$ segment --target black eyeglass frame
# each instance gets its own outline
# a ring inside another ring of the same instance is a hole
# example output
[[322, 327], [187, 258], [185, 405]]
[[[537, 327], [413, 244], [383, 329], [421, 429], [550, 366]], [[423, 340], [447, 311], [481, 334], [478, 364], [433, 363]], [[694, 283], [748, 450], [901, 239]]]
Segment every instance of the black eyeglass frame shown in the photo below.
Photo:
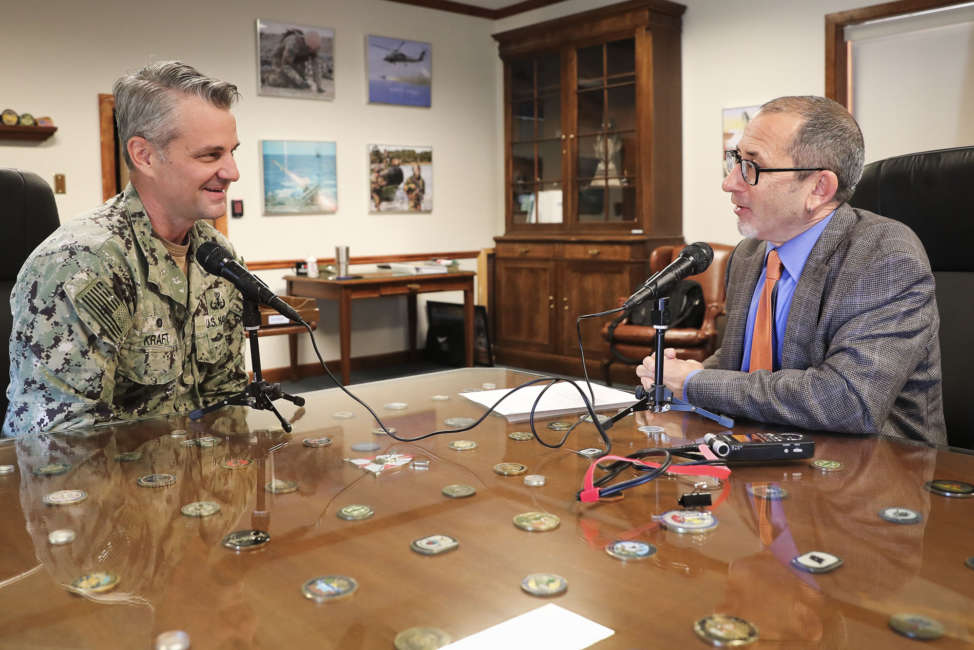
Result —
[[[763, 168], [754, 161], [742, 159], [739, 151], [735, 149], [733, 150], [726, 150], [724, 155], [725, 167], [729, 173], [733, 173], [734, 167], [740, 164], [742, 178], [748, 184], [752, 186], [756, 186], [762, 172], [780, 172], [803, 171], [827, 171], [827, 168]], [[744, 171], [744, 164], [746, 163], [754, 169], [754, 182], [750, 181]], [[727, 165], [733, 157], [734, 164], [727, 169]]]

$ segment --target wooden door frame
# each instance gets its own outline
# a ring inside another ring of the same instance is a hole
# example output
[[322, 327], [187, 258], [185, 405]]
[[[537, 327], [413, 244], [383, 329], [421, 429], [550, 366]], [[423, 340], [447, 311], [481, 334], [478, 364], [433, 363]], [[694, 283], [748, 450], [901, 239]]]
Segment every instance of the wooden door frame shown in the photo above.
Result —
[[845, 27], [874, 20], [962, 4], [970, 0], [899, 0], [895, 1], [825, 15], [825, 95], [843, 105], [851, 113], [853, 109], [851, 42], [847, 41], [844, 34]]
[[[114, 98], [112, 94], [98, 94], [99, 133], [101, 160], [102, 201], [106, 201], [120, 192], [125, 188], [119, 187], [119, 177], [118, 173], [119, 165], [124, 163], [118, 160], [118, 144], [114, 116]], [[227, 216], [225, 212], [223, 215], [214, 220], [213, 226], [225, 236], [228, 236]]]

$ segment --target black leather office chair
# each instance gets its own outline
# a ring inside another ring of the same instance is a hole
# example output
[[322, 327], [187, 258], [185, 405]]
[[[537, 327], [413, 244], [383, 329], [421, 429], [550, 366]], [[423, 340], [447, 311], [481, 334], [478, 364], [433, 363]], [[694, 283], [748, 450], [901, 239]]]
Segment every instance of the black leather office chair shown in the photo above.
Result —
[[12, 320], [9, 304], [10, 296], [19, 270], [30, 253], [50, 234], [60, 225], [53, 193], [49, 185], [34, 173], [12, 169], [0, 169], [0, 237], [3, 241], [4, 254], [0, 258], [0, 360], [0, 423], [5, 415], [7, 406], [6, 391], [9, 375], [9, 349], [8, 344], [11, 332]]
[[914, 230], [924, 244], [935, 276], [937, 300], [941, 319], [940, 328], [944, 407], [949, 444], [974, 450], [974, 348], [971, 344], [970, 333], [974, 324], [974, 187], [974, 146], [902, 155], [874, 162], [866, 166], [862, 179], [849, 204], [901, 221]]

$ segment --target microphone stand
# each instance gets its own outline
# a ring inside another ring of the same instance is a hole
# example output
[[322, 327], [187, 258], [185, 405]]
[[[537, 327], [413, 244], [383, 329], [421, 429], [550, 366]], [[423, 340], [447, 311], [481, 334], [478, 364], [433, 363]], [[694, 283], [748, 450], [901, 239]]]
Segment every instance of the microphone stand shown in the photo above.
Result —
[[663, 341], [669, 322], [668, 295], [657, 298], [656, 308], [652, 311], [652, 322], [655, 329], [655, 382], [648, 392], [640, 385], [635, 392], [635, 396], [639, 401], [635, 404], [622, 410], [603, 424], [603, 429], [608, 429], [617, 421], [637, 411], [650, 410], [655, 413], [665, 412], [670, 410], [692, 412], [714, 421], [727, 428], [731, 428], [735, 425], [732, 418], [714, 413], [693, 405], [686, 401], [675, 397], [662, 381], [664, 364]]
[[281, 388], [279, 383], [270, 383], [264, 380], [262, 375], [258, 339], [258, 330], [260, 323], [259, 307], [257, 302], [244, 296], [243, 301], [243, 324], [249, 338], [252, 364], [254, 371], [254, 380], [241, 392], [212, 405], [194, 411], [189, 414], [190, 420], [198, 420], [206, 414], [228, 405], [248, 406], [254, 409], [273, 411], [285, 432], [290, 432], [293, 428], [274, 406], [272, 401], [283, 398], [300, 407], [306, 403], [304, 398], [286, 393]]

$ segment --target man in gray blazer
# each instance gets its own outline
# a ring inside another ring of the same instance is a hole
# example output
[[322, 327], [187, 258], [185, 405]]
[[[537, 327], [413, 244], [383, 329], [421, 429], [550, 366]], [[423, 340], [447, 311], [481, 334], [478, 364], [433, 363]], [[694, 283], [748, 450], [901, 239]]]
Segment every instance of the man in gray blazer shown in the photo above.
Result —
[[[665, 350], [664, 383], [676, 395], [699, 407], [764, 422], [790, 425], [805, 429], [896, 436], [944, 444], [946, 436], [942, 405], [938, 315], [932, 272], [922, 244], [907, 226], [846, 204], [861, 176], [864, 156], [862, 133], [852, 116], [840, 105], [822, 97], [783, 97], [768, 102], [746, 128], [737, 149], [726, 154], [728, 173], [721, 188], [730, 194], [743, 239], [733, 254], [728, 268], [727, 319], [722, 346], [703, 363], [676, 359], [673, 349]], [[751, 347], [766, 274], [766, 259], [774, 257], [773, 269], [781, 259], [780, 279], [772, 283], [769, 369], [756, 369]], [[651, 354], [636, 371], [646, 389], [653, 385], [655, 361]]]

